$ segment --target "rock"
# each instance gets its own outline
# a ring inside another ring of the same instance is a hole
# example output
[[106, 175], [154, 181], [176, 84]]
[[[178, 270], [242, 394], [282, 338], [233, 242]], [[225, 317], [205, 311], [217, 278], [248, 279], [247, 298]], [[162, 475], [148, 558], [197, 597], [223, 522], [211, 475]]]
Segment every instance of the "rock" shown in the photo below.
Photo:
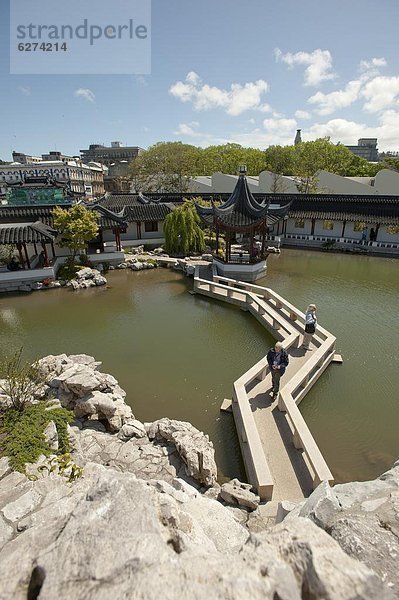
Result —
[[59, 280], [58, 280], [60, 284], [61, 287], [65, 287], [67, 282], [65, 280], [61, 279]]
[[237, 505], [252, 510], [256, 510], [259, 505], [260, 499], [257, 495], [250, 491], [252, 486], [250, 484], [242, 483], [238, 479], [234, 479], [229, 482], [222, 484], [220, 492], [220, 497], [226, 502], [233, 505]]
[[136, 261], [130, 265], [131, 270], [136, 271], [138, 271], [143, 270], [144, 266], [142, 262]]
[[188, 475], [208, 486], [212, 486], [215, 482], [217, 477], [217, 469], [214, 457], [214, 451], [213, 444], [205, 434], [199, 431], [189, 423], [172, 420], [165, 418], [154, 422], [149, 427], [147, 432], [150, 439], [161, 438], [173, 443], [176, 447], [177, 451], [185, 463]]
[[376, 598], [393, 599], [392, 593], [383, 584], [373, 571], [345, 554], [337, 543], [326, 532], [317, 529], [309, 519], [298, 517], [297, 519], [282, 523], [267, 532], [254, 536], [260, 545], [258, 549], [261, 553], [265, 545], [272, 544], [293, 570], [299, 587], [302, 592], [302, 598], [321, 598], [329, 600]]
[[11, 473], [11, 469], [9, 465], [9, 461], [7, 457], [3, 457], [1, 458], [0, 459], [0, 478], [1, 480], [4, 476], [5, 477]]
[[33, 290], [35, 291], [43, 289], [43, 283], [39, 282], [33, 282], [35, 283], [31, 283], [30, 286], [31, 290]]
[[137, 420], [133, 420], [129, 422], [124, 424], [121, 428], [118, 434], [118, 438], [124, 441], [131, 439], [132, 437], [137, 438], [143, 438], [147, 437], [147, 433], [145, 428], [143, 424]]
[[71, 485], [58, 476], [52, 476], [30, 483], [31, 492], [43, 499], [20, 519], [14, 530], [7, 529], [3, 547], [0, 551], [0, 576], [3, 598], [25, 599], [34, 567], [42, 569], [39, 587], [40, 598], [94, 598], [101, 600], [132, 597], [143, 600], [149, 598], [194, 598], [198, 600], [248, 598], [252, 600], [298, 600], [302, 598], [388, 600], [394, 597], [371, 570], [346, 555], [330, 537], [307, 519], [280, 525], [272, 531], [250, 536], [229, 511], [218, 502], [209, 499], [187, 489], [180, 490], [159, 480], [146, 483], [129, 474], [87, 463], [84, 476]]
[[54, 450], [58, 450], [59, 446], [58, 434], [56, 426], [54, 422], [55, 421], [50, 421], [46, 427], [43, 433], [50, 448]]
[[76, 277], [77, 280], [91, 279], [96, 275], [94, 274], [100, 273], [96, 270], [92, 269], [88, 267], [84, 267], [77, 272]]
[[203, 254], [201, 258], [202, 258], [202, 260], [210, 262], [213, 262], [213, 258], [212, 254]]
[[107, 280], [104, 276], [100, 275], [96, 275], [93, 280], [96, 286], [100, 286], [105, 285], [107, 284]]

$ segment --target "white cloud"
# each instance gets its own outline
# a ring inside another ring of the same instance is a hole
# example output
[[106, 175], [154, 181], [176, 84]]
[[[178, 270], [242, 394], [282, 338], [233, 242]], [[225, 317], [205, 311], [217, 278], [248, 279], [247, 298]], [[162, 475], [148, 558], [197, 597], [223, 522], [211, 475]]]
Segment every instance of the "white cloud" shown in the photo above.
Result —
[[373, 58], [369, 61], [365, 60], [362, 60], [359, 65], [359, 68], [360, 72], [367, 72], [371, 70], [373, 70], [379, 67], [382, 67], [387, 66], [387, 62], [385, 58], [381, 57], [382, 58]]
[[311, 113], [307, 111], [301, 110], [296, 110], [295, 115], [296, 118], [299, 119], [304, 120], [311, 119]]
[[22, 94], [26, 96], [30, 96], [31, 94], [31, 88], [28, 86], [18, 86], [18, 88], [17, 88]]
[[362, 82], [359, 80], [353, 80], [346, 85], [344, 89], [339, 90], [326, 94], [319, 91], [308, 99], [309, 103], [318, 105], [317, 112], [321, 115], [330, 115], [338, 109], [348, 107], [359, 98]]
[[229, 90], [223, 89], [203, 83], [198, 74], [192, 71], [187, 74], [185, 81], [179, 81], [172, 85], [169, 90], [170, 94], [184, 102], [192, 102], [195, 111], [208, 110], [214, 108], [224, 108], [228, 115], [237, 116], [248, 110], [260, 110], [264, 112], [270, 110], [269, 106], [261, 102], [263, 94], [267, 92], [269, 88], [268, 82], [261, 80], [242, 84], [232, 83]]
[[317, 49], [310, 53], [302, 51], [295, 53], [289, 53], [283, 54], [281, 50], [276, 47], [274, 54], [277, 62], [281, 61], [292, 68], [297, 65], [306, 65], [304, 80], [304, 84], [307, 86], [314, 86], [319, 84], [323, 81], [335, 78], [335, 74], [332, 70], [332, 65], [333, 61], [330, 51], [326, 50]]
[[184, 123], [179, 124], [178, 128], [175, 132], [174, 130], [174, 135], [181, 135], [193, 137], [202, 137], [204, 134], [194, 130], [194, 129], [199, 127], [199, 123], [195, 121], [193, 121], [189, 123], [188, 124]]
[[75, 89], [74, 95], [77, 97], [82, 98], [90, 102], [94, 103], [95, 101], [95, 95], [90, 89], [84, 88], [80, 88], [76, 90]]
[[398, 103], [399, 91], [399, 76], [385, 77], [387, 76], [378, 76], [366, 83], [362, 92], [362, 95], [366, 100], [363, 108], [368, 112], [377, 112]]
[[275, 118], [271, 119], [266, 119], [263, 121], [263, 125], [266, 130], [274, 132], [276, 131], [283, 135], [290, 133], [291, 135], [295, 135], [295, 131], [297, 127], [297, 123], [295, 119], [285, 118]]
[[345, 144], [352, 145], [356, 143], [359, 137], [367, 137], [378, 138], [378, 144], [380, 151], [389, 150], [397, 150], [399, 145], [399, 138], [398, 134], [399, 128], [399, 111], [389, 110], [382, 113], [378, 119], [379, 123], [377, 126], [371, 126], [354, 121], [349, 121], [345, 119], [333, 119], [325, 123], [318, 123], [314, 124], [307, 130], [302, 132], [302, 136], [304, 140], [311, 140], [319, 137], [330, 136], [332, 141], [335, 143], [339, 141]]

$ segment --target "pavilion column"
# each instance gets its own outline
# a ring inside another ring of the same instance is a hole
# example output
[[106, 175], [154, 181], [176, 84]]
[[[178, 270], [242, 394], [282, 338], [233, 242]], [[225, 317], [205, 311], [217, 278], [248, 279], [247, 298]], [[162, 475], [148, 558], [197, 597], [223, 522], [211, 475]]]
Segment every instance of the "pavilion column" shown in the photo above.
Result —
[[216, 255], [218, 255], [219, 245], [219, 231], [217, 226], [216, 228]]
[[22, 245], [21, 243], [17, 243], [17, 248], [19, 256], [20, 263], [23, 269], [25, 269], [25, 264], [22, 252]]
[[344, 220], [343, 223], [342, 231], [341, 236], [341, 238], [344, 238], [346, 224], [346, 220]]
[[315, 219], [312, 219], [311, 224], [311, 236], [314, 236], [315, 224]]
[[24, 253], [25, 253], [26, 263], [28, 267], [29, 270], [31, 267], [27, 250], [26, 244], [24, 241], [23, 245]]
[[45, 243], [46, 242], [41, 242], [41, 245], [44, 252], [45, 258], [45, 267], [48, 267], [49, 263], [48, 255], [47, 250]]
[[263, 258], [265, 253], [265, 242], [266, 234], [266, 230], [264, 227], [262, 234], [262, 239], [261, 254], [261, 258]]
[[137, 230], [137, 239], [140, 240], [141, 238], [141, 222], [139, 221], [136, 222]]
[[225, 261], [228, 262], [229, 262], [230, 247], [230, 235], [228, 231], [226, 231], [225, 240]]
[[36, 255], [38, 254], [36, 242], [33, 243], [35, 254]]
[[375, 232], [375, 241], [377, 241], [378, 234], [380, 226], [380, 224], [377, 224]]
[[52, 256], [54, 260], [55, 258], [55, 250], [54, 243], [52, 240], [51, 242]]

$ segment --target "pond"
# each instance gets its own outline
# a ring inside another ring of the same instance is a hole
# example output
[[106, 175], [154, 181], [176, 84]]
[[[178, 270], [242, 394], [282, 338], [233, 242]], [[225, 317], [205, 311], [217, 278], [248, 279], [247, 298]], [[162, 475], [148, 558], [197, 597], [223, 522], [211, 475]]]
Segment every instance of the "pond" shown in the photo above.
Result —
[[[221, 477], [244, 477], [239, 445], [231, 415], [221, 414], [219, 408], [224, 398], [231, 397], [233, 381], [264, 355], [273, 342], [272, 338], [251, 315], [231, 306], [188, 293], [193, 281], [172, 270], [159, 269], [139, 272], [115, 271], [108, 273], [108, 287], [72, 292], [60, 289], [17, 296], [0, 296], [0, 358], [23, 345], [26, 358], [33, 359], [47, 354], [68, 353], [87, 353], [102, 361], [102, 370], [113, 374], [127, 393], [127, 400], [139, 420], [152, 421], [164, 416], [189, 421], [209, 435], [214, 444]], [[285, 249], [282, 254], [269, 257], [267, 277], [260, 284], [269, 285], [303, 310], [309, 302], [317, 303], [320, 322], [337, 336], [337, 350], [343, 354], [344, 365], [330, 367], [302, 402], [301, 409], [337, 481], [374, 477], [390, 466], [399, 453], [398, 423], [399, 419], [398, 318], [399, 262], [394, 259], [374, 258]]]

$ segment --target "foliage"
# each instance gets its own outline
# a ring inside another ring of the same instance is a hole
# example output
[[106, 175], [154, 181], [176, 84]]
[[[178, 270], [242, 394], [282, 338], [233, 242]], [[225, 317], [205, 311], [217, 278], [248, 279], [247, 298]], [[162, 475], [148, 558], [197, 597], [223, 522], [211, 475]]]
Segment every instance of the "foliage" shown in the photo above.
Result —
[[336, 243], [336, 240], [328, 240], [322, 244], [322, 249], [326, 251], [331, 250], [335, 247]]
[[204, 233], [200, 226], [200, 219], [198, 215], [193, 202], [186, 200], [183, 205], [174, 209], [166, 218], [164, 223], [165, 245], [165, 251], [170, 254], [181, 254], [185, 255], [191, 252], [197, 252], [202, 253], [205, 249], [205, 240]]
[[83, 475], [83, 468], [72, 461], [69, 453], [66, 453], [59, 456], [53, 457], [49, 460], [47, 464], [42, 465], [38, 467], [38, 471], [44, 474], [46, 471], [49, 476], [52, 473], [57, 473], [63, 477], [67, 478], [68, 483], [73, 483], [77, 479]]
[[62, 237], [61, 241], [59, 242], [60, 246], [69, 248], [72, 253], [72, 264], [76, 256], [79, 251], [85, 250], [89, 241], [96, 237], [98, 230], [98, 215], [93, 211], [87, 209], [79, 203], [68, 210], [57, 207], [53, 210], [54, 220], [54, 227], [60, 233]]
[[79, 271], [80, 267], [69, 260], [68, 260], [58, 269], [57, 274], [57, 278], [62, 280], [69, 281], [75, 278], [77, 272]]
[[7, 265], [10, 261], [14, 254], [15, 250], [15, 245], [0, 245], [0, 265]]
[[[42, 455], [48, 456], [49, 454], [56, 453], [62, 455], [70, 451], [67, 429], [67, 424], [73, 421], [73, 413], [63, 408], [49, 408], [49, 402], [40, 401], [36, 404], [27, 405], [22, 413], [14, 408], [7, 409], [1, 416], [0, 434], [5, 434], [2, 444], [1, 452], [2, 456], [8, 456], [11, 468], [21, 472], [25, 472], [26, 463], [33, 463]], [[50, 421], [54, 422], [57, 429], [59, 445], [59, 450], [55, 451], [50, 448], [43, 433]]]
[[83, 253], [79, 255], [79, 261], [81, 265], [85, 267], [94, 268], [94, 265], [90, 260], [87, 254]]
[[41, 373], [37, 363], [30, 364], [22, 360], [22, 356], [23, 348], [20, 348], [14, 355], [4, 360], [0, 365], [0, 390], [10, 398], [11, 404], [13, 409], [19, 412], [23, 411], [25, 407], [32, 399], [34, 392], [45, 383], [45, 378]]
[[391, 169], [389, 170], [399, 171], [399, 159], [397, 158], [386, 156], [381, 164], [381, 167]]
[[160, 142], [150, 147], [145, 151], [141, 152], [137, 158], [130, 164], [130, 175], [136, 192], [174, 192], [183, 193], [189, 191], [191, 179], [197, 174], [197, 164], [199, 149], [193, 146], [179, 142]]

